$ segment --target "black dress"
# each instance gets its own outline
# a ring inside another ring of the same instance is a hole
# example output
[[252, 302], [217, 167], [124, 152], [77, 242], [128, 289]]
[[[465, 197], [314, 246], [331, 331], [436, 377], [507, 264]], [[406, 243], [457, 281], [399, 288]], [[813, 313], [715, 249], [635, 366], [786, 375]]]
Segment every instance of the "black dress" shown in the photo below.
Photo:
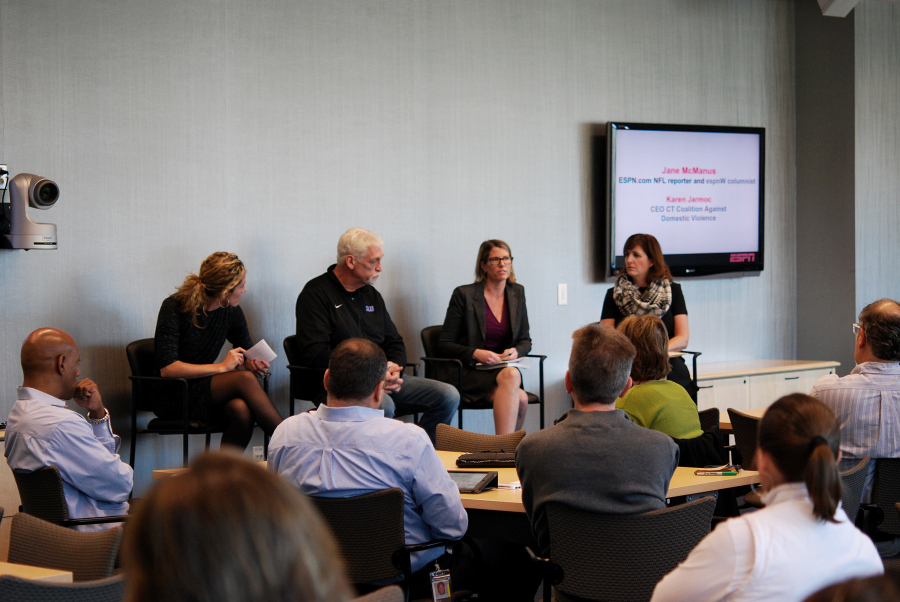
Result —
[[[674, 315], [687, 315], [686, 305], [680, 284], [671, 282], [672, 302], [668, 310], [661, 318], [666, 328], [670, 340], [675, 334]], [[669, 360], [672, 370], [666, 378], [683, 386], [695, 402], [697, 401], [697, 390], [684, 361], [683, 357], [674, 357]], [[600, 319], [614, 319], [616, 327], [627, 316], [623, 315], [613, 297], [614, 286], [607, 291]], [[642, 294], [647, 288], [638, 288]]]
[[[245, 317], [240, 307], [219, 308], [198, 317], [199, 328], [193, 324], [190, 316], [180, 311], [179, 305], [171, 295], [163, 302], [159, 312], [155, 336], [155, 348], [157, 367], [161, 369], [177, 361], [193, 364], [211, 364], [215, 362], [226, 339], [235, 347], [250, 348], [252, 343]], [[204, 423], [218, 416], [212, 403], [210, 388], [211, 375], [188, 380], [190, 417]], [[177, 401], [164, 396], [153, 412], [161, 418], [180, 418], [184, 410]]]

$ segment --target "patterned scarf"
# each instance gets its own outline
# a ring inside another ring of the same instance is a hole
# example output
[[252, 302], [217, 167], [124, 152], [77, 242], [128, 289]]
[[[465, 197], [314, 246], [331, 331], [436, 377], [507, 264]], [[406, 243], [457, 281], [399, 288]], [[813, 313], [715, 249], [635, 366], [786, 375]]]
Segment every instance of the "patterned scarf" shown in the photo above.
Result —
[[652, 314], [661, 318], [670, 308], [672, 301], [671, 285], [669, 280], [664, 278], [652, 281], [642, 294], [637, 286], [626, 275], [620, 275], [614, 289], [613, 298], [623, 316]]

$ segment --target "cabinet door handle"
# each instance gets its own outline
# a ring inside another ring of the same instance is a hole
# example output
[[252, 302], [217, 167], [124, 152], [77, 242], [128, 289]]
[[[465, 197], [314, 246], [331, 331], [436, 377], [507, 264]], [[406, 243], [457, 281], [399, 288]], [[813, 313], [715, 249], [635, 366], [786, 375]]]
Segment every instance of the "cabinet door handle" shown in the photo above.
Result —
[[797, 376], [793, 376], [795, 377], [785, 377], [784, 380], [797, 380], [801, 377]]
[[713, 385], [709, 385], [707, 386], [699, 386], [696, 388], [701, 389], [709, 389], [713, 388]]

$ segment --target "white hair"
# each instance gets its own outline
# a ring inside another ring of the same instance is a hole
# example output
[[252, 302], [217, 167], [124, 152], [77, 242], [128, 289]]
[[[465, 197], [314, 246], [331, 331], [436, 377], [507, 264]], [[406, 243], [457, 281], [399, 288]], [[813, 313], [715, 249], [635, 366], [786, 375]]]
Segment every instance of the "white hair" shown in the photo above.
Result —
[[343, 264], [346, 257], [351, 255], [362, 261], [368, 256], [369, 247], [374, 247], [381, 248], [383, 245], [383, 240], [378, 236], [369, 230], [359, 227], [354, 227], [342, 234], [338, 242], [337, 249], [337, 265]]

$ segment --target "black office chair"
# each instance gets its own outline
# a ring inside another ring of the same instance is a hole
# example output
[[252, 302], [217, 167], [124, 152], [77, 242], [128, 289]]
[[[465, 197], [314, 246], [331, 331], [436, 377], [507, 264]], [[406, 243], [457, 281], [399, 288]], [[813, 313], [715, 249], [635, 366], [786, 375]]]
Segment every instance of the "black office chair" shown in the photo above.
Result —
[[872, 491], [872, 503], [883, 511], [883, 519], [877, 527], [879, 530], [894, 536], [900, 536], [900, 513], [896, 506], [900, 499], [900, 458], [877, 458]]
[[[189, 413], [188, 386], [187, 379], [162, 377], [157, 367], [155, 352], [155, 343], [153, 337], [132, 342], [125, 348], [132, 374], [129, 378], [132, 383], [132, 404], [131, 423], [132, 431], [130, 457], [130, 465], [134, 468], [137, 439], [138, 435], [150, 434], [165, 435], [183, 435], [183, 467], [188, 465], [189, 434], [203, 434], [206, 438], [206, 449], [209, 449], [212, 433], [224, 433], [224, 424], [218, 422], [206, 424], [190, 418]], [[155, 418], [150, 420], [145, 428], [137, 428], [137, 416], [139, 411], [154, 412], [156, 405], [156, 400], [165, 397], [174, 397], [180, 399], [183, 409], [183, 416], [179, 418]]]
[[562, 595], [592, 600], [643, 601], [649, 600], [656, 584], [682, 561], [710, 530], [715, 500], [709, 496], [688, 503], [642, 514], [620, 515], [599, 514], [574, 508], [555, 502], [549, 502], [546, 508], [551, 540], [551, 559], [537, 558], [529, 548], [529, 553], [545, 573], [544, 600], [550, 602], [550, 586], [555, 584]]
[[[421, 358], [425, 363], [425, 377], [451, 384], [461, 391], [463, 364], [459, 359], [440, 358], [438, 352], [438, 344], [442, 325], [427, 327], [421, 331], [421, 338], [426, 356]], [[544, 414], [544, 373], [543, 366], [547, 356], [543, 355], [528, 354], [524, 357], [539, 358], [539, 396], [526, 391], [528, 398], [528, 404], [538, 404], [540, 408], [540, 429], [544, 428], [545, 421]], [[461, 401], [459, 406], [458, 415], [459, 428], [463, 430], [463, 410], [468, 409], [490, 409], [494, 406], [490, 401], [484, 398], [480, 399], [472, 399], [461, 393]]]
[[288, 368], [290, 376], [290, 398], [289, 405], [290, 416], [295, 414], [295, 399], [309, 401], [315, 407], [324, 402], [326, 393], [323, 382], [325, 368], [310, 368], [300, 365], [300, 351], [296, 335], [290, 335], [284, 339], [283, 346], [288, 362]]
[[[290, 415], [295, 415], [295, 399], [309, 401], [315, 408], [327, 399], [323, 381], [326, 368], [311, 368], [300, 365], [301, 351], [295, 334], [284, 338], [283, 345], [288, 362], [288, 368], [290, 375], [290, 399], [289, 403]], [[418, 363], [406, 363], [406, 369], [412, 369], [413, 376], [417, 375]], [[416, 423], [419, 416], [414, 415]]]
[[[729, 408], [727, 410], [732, 427], [735, 440], [735, 447], [739, 455], [742, 468], [749, 470], [756, 470], [755, 457], [757, 442], [757, 434], [760, 418]], [[760, 508], [764, 506], [761, 495], [757, 489], [752, 489], [743, 497], [744, 505], [751, 507]]]
[[332, 531], [343, 558], [347, 576], [359, 591], [373, 588], [366, 585], [403, 575], [402, 584], [408, 586], [412, 574], [410, 553], [438, 547], [456, 548], [460, 542], [449, 540], [435, 540], [420, 544], [405, 545], [404, 512], [404, 493], [399, 487], [348, 498], [314, 497], [310, 498]]
[[714, 428], [719, 430], [720, 424], [720, 410], [714, 407], [704, 410], [698, 412], [701, 428], [704, 432], [712, 430]]
[[[132, 402], [131, 423], [132, 431], [130, 457], [130, 465], [134, 468], [137, 436], [150, 433], [160, 435], [181, 435], [183, 439], [183, 466], [187, 468], [189, 447], [189, 434], [205, 434], [205, 450], [210, 448], [212, 434], [224, 432], [225, 424], [219, 421], [205, 423], [189, 417], [188, 383], [187, 379], [162, 377], [156, 363], [154, 338], [133, 341], [125, 348], [132, 374], [129, 378], [132, 382]], [[157, 417], [150, 420], [145, 428], [137, 428], [137, 416], [139, 411], [154, 412], [156, 405], [156, 399], [174, 396], [179, 399], [183, 408], [183, 415], [178, 418], [163, 418]], [[268, 392], [268, 374], [262, 381], [263, 391]], [[265, 439], [266, 453], [268, 445], [268, 435]]]
[[19, 511], [60, 526], [69, 527], [85, 525], [122, 522], [127, 519], [126, 515], [75, 519], [70, 519], [64, 493], [63, 482], [57, 466], [47, 466], [29, 473], [13, 471], [21, 502]]
[[684, 349], [679, 353], [686, 354], [692, 354], [691, 387], [686, 389], [689, 395], [696, 405], [698, 402], [698, 393], [699, 389], [697, 369], [697, 357], [703, 354], [699, 351], [692, 351]]

